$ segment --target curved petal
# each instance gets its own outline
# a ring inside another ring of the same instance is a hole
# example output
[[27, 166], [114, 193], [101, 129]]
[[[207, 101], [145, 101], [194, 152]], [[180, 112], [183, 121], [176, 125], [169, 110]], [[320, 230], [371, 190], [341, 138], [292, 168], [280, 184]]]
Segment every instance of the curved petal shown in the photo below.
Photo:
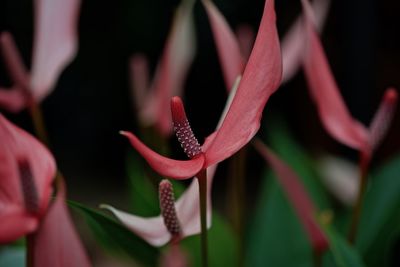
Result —
[[369, 140], [372, 149], [376, 149], [386, 135], [388, 131], [395, 113], [398, 99], [398, 94], [395, 88], [388, 88], [385, 92], [384, 96], [378, 109], [372, 120], [371, 124], [369, 128]]
[[87, 267], [91, 266], [88, 257], [82, 244], [76, 232], [68, 211], [65, 201], [65, 187], [61, 181], [60, 184], [59, 190], [55, 200], [44, 217], [38, 230], [34, 235], [33, 248], [33, 266], [48, 266], [61, 267], [78, 266]]
[[39, 222], [38, 218], [34, 216], [28, 214], [23, 210], [21, 210], [21, 207], [8, 207], [6, 208], [13, 211], [5, 213], [2, 207], [0, 207], [0, 211], [2, 220], [0, 226], [0, 244], [8, 243], [14, 241], [23, 236], [36, 230], [38, 226]]
[[141, 115], [143, 123], [156, 123], [156, 127], [160, 130], [162, 134], [169, 136], [172, 133], [171, 118], [169, 106], [169, 101], [172, 96], [178, 96], [182, 95], [185, 80], [190, 66], [194, 58], [196, 47], [195, 34], [192, 10], [193, 10], [194, 0], [183, 0], [178, 8], [175, 15], [171, 31], [168, 37], [161, 60], [157, 69], [153, 85], [146, 106]]
[[325, 234], [318, 223], [315, 217], [316, 215], [316, 210], [306, 191], [301, 183], [299, 178], [293, 170], [282, 161], [267, 147], [259, 140], [255, 140], [254, 144], [259, 153], [261, 154], [276, 174], [279, 182], [286, 194], [288, 199], [294, 207], [296, 213], [303, 225], [313, 246], [316, 251], [323, 251], [328, 248], [329, 242]]
[[[126, 227], [149, 243], [154, 246], [164, 246], [171, 238], [171, 236], [164, 224], [163, 219], [161, 216], [146, 218], [130, 214], [119, 210], [109, 205], [101, 205], [101, 208], [109, 209]], [[198, 183], [197, 179], [193, 179], [190, 185], [175, 203], [176, 212], [181, 225], [182, 235], [184, 237], [200, 233], [201, 229], [200, 225], [199, 192]], [[207, 191], [207, 221], [208, 227], [211, 227], [212, 204], [211, 203], [211, 190], [216, 166], [211, 166], [207, 171], [208, 186]]]
[[316, 105], [317, 105], [320, 118], [324, 126], [329, 134], [338, 141], [355, 149], [362, 150], [368, 150], [368, 134], [367, 129], [352, 117], [344, 103], [331, 71], [320, 41], [312, 23], [312, 16], [308, 1], [302, 1], [304, 9], [309, 12], [304, 12], [306, 16], [305, 24], [307, 35], [307, 43], [304, 61], [304, 68], [309, 90]]
[[150, 149], [139, 140], [136, 136], [131, 133], [127, 132], [121, 132], [121, 134], [127, 137], [132, 145], [144, 158], [153, 169], [161, 175], [175, 179], [187, 179], [192, 177], [196, 175], [203, 167], [205, 161], [203, 153], [190, 160], [183, 161], [179, 160], [175, 160], [162, 156]]
[[20, 111], [26, 107], [27, 103], [26, 94], [18, 87], [14, 87], [10, 89], [8, 89], [0, 88], [0, 108], [2, 108], [10, 112], [16, 113]]
[[50, 93], [63, 69], [71, 62], [77, 51], [77, 28], [80, 0], [35, 0], [35, 29], [32, 64], [31, 75], [31, 87], [35, 99], [41, 100]]
[[275, 22], [274, 0], [267, 0], [265, 5], [264, 12], [253, 50], [234, 98], [227, 114], [220, 128], [216, 133], [215, 137], [205, 152], [206, 162], [206, 166], [213, 165], [227, 158], [236, 152], [248, 142], [255, 134], [259, 129], [262, 112], [267, 101], [272, 93], [274, 93], [280, 84], [282, 67], [279, 42]]
[[[303, 54], [304, 56], [305, 42], [305, 37], [304, 33], [302, 17], [299, 17], [283, 38], [282, 45], [282, 60], [283, 64], [282, 83], [284, 83], [291, 79], [298, 71], [301, 65]], [[328, 12], [330, 4], [330, 0], [314, 0], [312, 6], [313, 11], [314, 9], [316, 28], [320, 31], [323, 29]]]
[[161, 216], [154, 217], [150, 218], [146, 218], [130, 214], [116, 209], [111, 206], [107, 205], [101, 205], [101, 208], [107, 209], [113, 213], [126, 227], [152, 245], [157, 247], [165, 245], [171, 238], [171, 236], [164, 224]]
[[212, 1], [208, 0], [203, 0], [202, 2], [206, 10], [211, 26], [217, 49], [218, 54], [222, 67], [225, 83], [227, 90], [229, 90], [233, 87], [235, 79], [243, 72], [244, 62], [237, 39], [224, 17], [213, 3]]
[[[8, 150], [12, 157], [14, 170], [13, 175], [10, 179], [21, 180], [17, 169], [19, 161], [26, 161], [29, 165], [33, 181], [31, 181], [38, 198], [38, 202], [39, 206], [38, 215], [42, 215], [47, 208], [52, 190], [52, 183], [56, 173], [56, 166], [54, 158], [45, 146], [28, 133], [12, 124], [0, 114], [0, 139], [2, 143], [6, 144]], [[12, 190], [17, 190], [21, 187], [20, 183], [12, 183], [19, 188]], [[0, 188], [5, 188], [2, 184]], [[19, 194], [21, 196], [21, 190]]]

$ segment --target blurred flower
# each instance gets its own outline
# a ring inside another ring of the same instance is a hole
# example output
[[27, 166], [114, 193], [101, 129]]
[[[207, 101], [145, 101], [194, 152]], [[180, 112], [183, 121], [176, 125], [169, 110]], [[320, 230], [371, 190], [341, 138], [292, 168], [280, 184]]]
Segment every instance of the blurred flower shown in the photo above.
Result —
[[70, 220], [65, 202], [65, 189], [63, 183], [59, 186], [55, 201], [50, 205], [50, 197], [52, 193], [52, 185], [56, 172], [56, 165], [53, 157], [43, 145], [28, 133], [12, 124], [0, 114], [0, 215], [2, 222], [0, 226], [0, 243], [8, 243], [31, 233], [33, 240], [33, 247], [27, 249], [33, 249], [33, 266], [91, 266]]
[[318, 113], [325, 128], [330, 135], [338, 141], [362, 152], [368, 162], [373, 151], [383, 138], [388, 130], [397, 102], [397, 93], [395, 89], [391, 88], [387, 89], [385, 93], [378, 111], [372, 121], [370, 128], [367, 128], [352, 117], [345, 104], [341, 96], [329, 66], [327, 59], [320, 41], [314, 27], [315, 17], [307, 0], [302, 0], [305, 17], [306, 43], [306, 49], [303, 63], [309, 89], [313, 99], [318, 108]]
[[0, 39], [1, 50], [13, 83], [12, 88], [7, 90], [3, 88], [0, 91], [0, 106], [12, 112], [17, 112], [30, 105], [30, 101], [40, 102], [49, 94], [54, 87], [59, 76], [62, 71], [71, 61], [76, 54], [77, 46], [77, 25], [80, 0], [34, 0], [35, 17], [35, 27], [32, 60], [32, 65], [30, 74], [26, 69], [10, 33], [2, 33]]
[[31, 135], [13, 125], [0, 114], [0, 177], [0, 212], [2, 220], [0, 228], [0, 242], [5, 243], [9, 242], [34, 231], [38, 228], [39, 222], [46, 212], [52, 191], [52, 183], [56, 173], [56, 166], [53, 158], [49, 151]]
[[[237, 76], [241, 75], [246, 62], [251, 51], [252, 37], [251, 29], [247, 27], [240, 28], [236, 37], [224, 17], [213, 3], [209, 0], [202, 0], [209, 18], [217, 49], [218, 54], [222, 67], [225, 83], [227, 90], [231, 89]], [[282, 62], [283, 66], [282, 83], [286, 82], [294, 76], [300, 68], [305, 45], [303, 28], [301, 23], [302, 19], [298, 18], [283, 39], [282, 44]], [[330, 5], [330, 0], [315, 0], [313, 7], [316, 14], [316, 24], [319, 29], [323, 28], [328, 10]]]
[[267, 162], [276, 174], [279, 183], [283, 189], [289, 201], [293, 207], [305, 230], [314, 249], [321, 252], [328, 248], [329, 242], [326, 236], [317, 220], [317, 211], [305, 188], [301, 185], [300, 179], [294, 171], [280, 159], [265, 145], [259, 140], [255, 140], [254, 143], [255, 147]]
[[[203, 145], [199, 154], [187, 161], [174, 160], [160, 155], [150, 149], [146, 146], [133, 134], [126, 132], [121, 133], [128, 137], [132, 145], [146, 160], [155, 171], [164, 176], [176, 179], [186, 179], [194, 176], [200, 171], [220, 162], [234, 154], [248, 142], [255, 134], [259, 129], [262, 112], [266, 103], [270, 96], [279, 86], [281, 79], [281, 60], [278, 35], [276, 29], [275, 22], [274, 1], [268, 0], [265, 5], [264, 12], [254, 48], [244, 72], [243, 77], [240, 82], [224, 119], [219, 128], [212, 134], [208, 137]], [[177, 116], [174, 121], [175, 127], [189, 127], [183, 107], [180, 98], [174, 97], [171, 102], [171, 110], [176, 112]]]
[[330, 156], [324, 156], [320, 158], [318, 165], [322, 180], [326, 186], [336, 198], [344, 204], [348, 206], [353, 206], [356, 200], [359, 187], [359, 176], [358, 169], [357, 165], [351, 162], [338, 157]]
[[172, 134], [171, 119], [169, 111], [169, 101], [172, 96], [177, 95], [182, 95], [185, 80], [190, 66], [195, 56], [196, 42], [193, 18], [193, 10], [194, 0], [183, 0], [176, 11], [171, 29], [160, 61], [158, 65], [151, 86], [149, 80], [149, 73], [147, 60], [143, 55], [139, 54], [132, 57], [130, 62], [132, 90], [140, 121], [145, 126], [155, 125], [161, 134], [168, 136]]

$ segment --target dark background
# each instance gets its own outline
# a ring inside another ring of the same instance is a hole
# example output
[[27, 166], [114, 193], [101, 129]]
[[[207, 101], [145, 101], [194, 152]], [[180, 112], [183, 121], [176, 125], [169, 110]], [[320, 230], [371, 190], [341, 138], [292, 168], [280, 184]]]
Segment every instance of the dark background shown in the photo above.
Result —
[[[60, 168], [67, 178], [71, 198], [95, 205], [102, 202], [116, 203], [127, 201], [121, 192], [125, 184], [125, 159], [127, 151], [131, 149], [126, 140], [118, 134], [119, 129], [135, 130], [137, 126], [129, 87], [128, 60], [133, 53], [141, 52], [147, 55], [154, 69], [163, 47], [175, 8], [179, 2], [169, 0], [83, 0], [79, 25], [79, 52], [72, 64], [63, 72], [55, 89], [42, 105], [54, 153]], [[355, 0], [333, 0], [322, 39], [334, 73], [350, 111], [358, 119], [368, 124], [387, 86], [400, 87], [400, 66], [399, 1]], [[188, 78], [185, 94], [185, 103], [193, 126], [200, 140], [212, 131], [218, 119], [225, 100], [225, 90], [210, 28], [202, 5], [197, 1], [195, 8], [195, 15], [198, 44], [198, 52]], [[345, 153], [349, 158], [354, 157], [355, 153], [332, 140], [325, 132], [316, 115], [316, 110], [309, 97], [301, 71], [293, 80], [279, 90], [269, 101], [265, 113], [278, 114], [285, 120], [300, 142], [311, 151], [322, 150]], [[8, 30], [12, 33], [27, 65], [30, 65], [33, 26], [32, 1], [24, 0], [0, 0], [0, 31]], [[233, 28], [245, 23], [257, 30], [264, 4], [264, 0], [214, 0]], [[301, 10], [299, 0], [276, 0], [278, 29], [282, 37]], [[400, 151], [400, 117], [398, 111], [391, 132], [377, 153], [375, 163], [379, 163]], [[26, 111], [19, 114], [6, 114], [12, 121], [31, 131], [30, 119]], [[0, 86], [10, 85], [4, 63], [0, 60]]]

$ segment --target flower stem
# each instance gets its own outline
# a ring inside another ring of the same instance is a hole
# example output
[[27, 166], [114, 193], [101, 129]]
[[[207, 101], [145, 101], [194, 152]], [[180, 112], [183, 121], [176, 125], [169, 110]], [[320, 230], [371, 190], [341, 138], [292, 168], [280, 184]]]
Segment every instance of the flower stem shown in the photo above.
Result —
[[49, 141], [48, 136], [45, 125], [42, 112], [40, 106], [33, 100], [30, 101], [29, 110], [30, 114], [36, 135], [41, 142], [44, 143], [48, 148], [50, 144]]
[[356, 237], [360, 218], [363, 205], [364, 196], [366, 188], [367, 182], [368, 169], [370, 160], [370, 156], [367, 154], [363, 152], [361, 152], [360, 157], [359, 170], [360, 168], [360, 183], [359, 187], [358, 194], [355, 206], [353, 210], [352, 215], [348, 237], [349, 242], [352, 244], [355, 242]]
[[34, 251], [33, 253], [34, 245], [34, 234], [28, 234], [26, 237], [26, 266], [29, 267], [33, 267], [34, 265]]
[[232, 181], [233, 182], [229, 183], [230, 187], [229, 198], [227, 203], [231, 203], [231, 206], [229, 207], [232, 219], [234, 229], [237, 234], [239, 247], [238, 248], [238, 262], [237, 266], [244, 266], [244, 249], [243, 245], [244, 241], [244, 219], [245, 195], [245, 177], [246, 159], [247, 149], [245, 145], [234, 157], [233, 156], [231, 173]]
[[201, 171], [197, 174], [199, 185], [200, 207], [201, 232], [201, 245], [202, 261], [202, 265], [203, 267], [207, 267], [208, 265], [208, 253], [207, 220], [207, 176], [206, 169], [205, 169]]

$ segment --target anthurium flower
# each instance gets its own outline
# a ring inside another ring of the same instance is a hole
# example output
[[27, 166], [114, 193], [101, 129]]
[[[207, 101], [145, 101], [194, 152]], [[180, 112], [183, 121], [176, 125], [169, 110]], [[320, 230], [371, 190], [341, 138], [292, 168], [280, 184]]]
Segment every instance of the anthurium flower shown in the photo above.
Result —
[[321, 252], [328, 248], [329, 242], [326, 236], [317, 220], [317, 210], [304, 187], [300, 181], [300, 179], [295, 172], [266, 146], [259, 140], [255, 140], [254, 143], [255, 147], [277, 175], [278, 182], [282, 187], [289, 201], [293, 207], [305, 230], [315, 251]]
[[[114, 208], [108, 205], [102, 205], [101, 207], [108, 209], [129, 229], [153, 246], [161, 246], [174, 239], [174, 233], [167, 228], [170, 223], [164, 223], [166, 215], [159, 214], [159, 216], [147, 218], [131, 214]], [[199, 186], [197, 179], [193, 179], [190, 185], [181, 196], [174, 204], [174, 209], [176, 213], [176, 218], [179, 222], [180, 229], [179, 234], [179, 239], [200, 233], [201, 229], [200, 222], [199, 196], [198, 198]], [[211, 196], [211, 191], [215, 170], [215, 165], [207, 170], [207, 184], [209, 185], [207, 188], [207, 226], [211, 227], [211, 213], [212, 209]], [[160, 203], [160, 207], [164, 204]]]
[[381, 141], [388, 129], [397, 103], [397, 93], [395, 89], [391, 88], [387, 89], [384, 95], [380, 106], [371, 124], [370, 128], [367, 128], [351, 116], [342, 98], [328, 63], [327, 59], [313, 23], [315, 17], [307, 0], [302, 0], [305, 17], [304, 27], [307, 35], [306, 41], [307, 42], [303, 65], [311, 96], [318, 108], [318, 112], [322, 122], [328, 133], [338, 141], [350, 147], [361, 151], [367, 159], [371, 156], [372, 152]]
[[12, 112], [17, 112], [29, 105], [30, 98], [32, 98], [37, 102], [43, 100], [51, 91], [54, 87], [58, 77], [67, 64], [68, 65], [75, 55], [77, 50], [77, 25], [80, 0], [34, 0], [35, 22], [34, 40], [32, 58], [32, 65], [30, 73], [27, 72], [11, 36], [7, 33], [3, 33], [1, 37], [1, 44], [2, 50], [13, 84], [12, 88], [8, 90], [4, 89], [0, 90], [0, 106]]
[[[262, 112], [266, 103], [270, 96], [279, 86], [281, 79], [281, 60], [279, 42], [275, 22], [274, 0], [267, 0], [265, 6], [262, 19], [253, 50], [231, 104], [221, 125], [215, 132], [208, 137], [203, 145], [195, 156], [189, 160], [185, 161], [171, 159], [158, 154], [147, 147], [132, 133], [122, 132], [123, 135], [127, 136], [133, 146], [145, 159], [155, 171], [164, 176], [177, 179], [186, 179], [194, 176], [200, 171], [218, 163], [231, 156], [241, 148], [255, 135], [259, 128]], [[174, 117], [173, 119], [175, 127], [180, 128], [188, 127], [188, 124], [182, 102], [179, 97], [173, 97], [171, 103], [171, 109]]]
[[[210, 21], [211, 27], [216, 44], [218, 54], [221, 64], [225, 83], [227, 90], [231, 89], [237, 77], [242, 74], [243, 68], [248, 58], [246, 52], [250, 49], [241, 49], [241, 43], [250, 42], [250, 36], [249, 29], [245, 29], [236, 36], [231, 29], [228, 23], [220, 12], [211, 0], [203, 0], [202, 2], [208, 15]], [[282, 57], [283, 65], [282, 82], [285, 82], [295, 75], [301, 65], [304, 46], [303, 31], [301, 21], [299, 17], [282, 40]], [[316, 25], [322, 30], [330, 4], [330, 0], [315, 0], [313, 7], [316, 14]]]
[[0, 114], [0, 211], [1, 222], [0, 226], [0, 243], [7, 243], [36, 230], [48, 207], [52, 190], [52, 183], [56, 172], [56, 168], [54, 160], [51, 154], [42, 144], [29, 134], [12, 124]]
[[161, 134], [168, 136], [172, 133], [171, 118], [169, 111], [169, 99], [175, 95], [181, 95], [183, 90], [185, 80], [190, 66], [195, 56], [196, 45], [194, 25], [193, 10], [194, 0], [182, 0], [175, 14], [171, 30], [168, 36], [161, 59], [158, 65], [151, 86], [149, 81], [148, 64], [146, 58], [142, 55], [134, 55], [131, 59], [130, 63], [132, 80], [133, 94], [135, 100], [136, 106], [139, 110], [139, 118], [142, 124], [146, 126], [155, 125]]

